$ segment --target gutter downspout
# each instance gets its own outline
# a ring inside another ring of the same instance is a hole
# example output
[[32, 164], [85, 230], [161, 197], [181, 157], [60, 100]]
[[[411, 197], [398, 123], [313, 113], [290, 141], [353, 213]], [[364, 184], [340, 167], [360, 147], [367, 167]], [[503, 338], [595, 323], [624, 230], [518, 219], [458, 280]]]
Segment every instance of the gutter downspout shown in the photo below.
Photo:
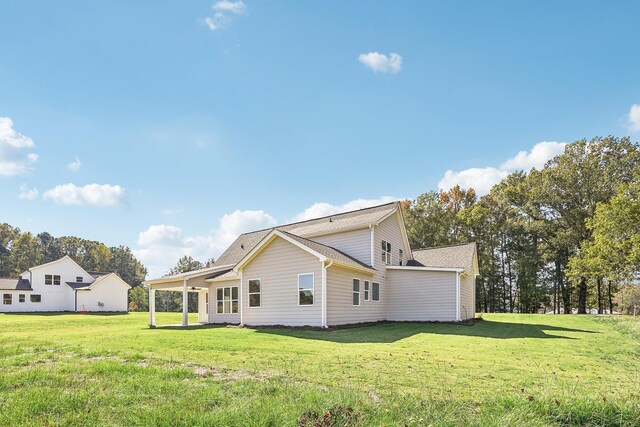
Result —
[[460, 273], [456, 271], [456, 321], [461, 321], [460, 312]]
[[[240, 287], [239, 291], [240, 293], [239, 297], [240, 301], [239, 300], [240, 308], [240, 326], [244, 326], [243, 316], [244, 310], [244, 303], [243, 305], [244, 298], [244, 294], [243, 271], [241, 270], [239, 271], [240, 279]], [[217, 309], [217, 300], [216, 301], [216, 311]], [[217, 294], [216, 297], [217, 298]]]
[[375, 225], [371, 224], [373, 225], [369, 225], [370, 231], [370, 247], [371, 245], [370, 251], [371, 251], [370, 255], [371, 259], [371, 263], [370, 263], [372, 268], [375, 268], [374, 261], [375, 256], [374, 243], [374, 231]]
[[322, 281], [322, 327], [326, 328], [328, 327], [327, 318], [327, 269], [333, 265], [333, 259], [327, 265], [323, 260]]

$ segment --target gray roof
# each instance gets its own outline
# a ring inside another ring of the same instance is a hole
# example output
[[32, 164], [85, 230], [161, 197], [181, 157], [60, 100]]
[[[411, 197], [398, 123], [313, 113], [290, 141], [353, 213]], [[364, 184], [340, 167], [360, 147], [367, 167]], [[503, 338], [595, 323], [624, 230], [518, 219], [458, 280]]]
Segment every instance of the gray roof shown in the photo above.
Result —
[[280, 230], [296, 236], [306, 236], [324, 233], [328, 234], [341, 230], [368, 226], [372, 224], [377, 224], [380, 220], [393, 212], [398, 208], [399, 202], [393, 202], [382, 205], [304, 221], [274, 227], [242, 234], [238, 237], [216, 261], [216, 264], [236, 264], [248, 253], [265, 237], [274, 229]]
[[205, 279], [210, 279], [214, 278], [222, 280], [224, 279], [228, 279], [230, 280], [234, 279], [238, 279], [240, 278], [239, 274], [235, 273], [233, 270], [229, 270], [229, 271], [209, 277]]
[[19, 290], [30, 291], [32, 290], [29, 279], [15, 278], [0, 278], [0, 290]]
[[356, 259], [334, 248], [311, 240], [300, 237], [282, 230], [279, 231], [311, 249], [330, 259], [344, 263], [372, 269], [372, 267], [363, 263]]
[[99, 277], [104, 276], [110, 274], [109, 272], [104, 272], [90, 271], [86, 271], [95, 279], [96, 279]]
[[73, 289], [75, 290], [83, 288], [88, 288], [91, 284], [92, 283], [78, 282], [64, 282]]
[[414, 259], [408, 262], [408, 265], [413, 266], [456, 268], [460, 268], [469, 269], [473, 267], [475, 248], [475, 243], [467, 243], [469, 244], [454, 245], [412, 250]]

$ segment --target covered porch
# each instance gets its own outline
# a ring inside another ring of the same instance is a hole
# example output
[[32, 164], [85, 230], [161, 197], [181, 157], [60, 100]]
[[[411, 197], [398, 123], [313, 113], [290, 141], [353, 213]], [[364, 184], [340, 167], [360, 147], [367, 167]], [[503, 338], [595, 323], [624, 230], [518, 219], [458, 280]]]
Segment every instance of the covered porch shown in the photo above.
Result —
[[209, 323], [209, 284], [206, 280], [229, 271], [230, 267], [226, 266], [218, 266], [153, 280], [145, 281], [144, 286], [149, 290], [149, 326], [153, 328], [157, 326], [156, 321], [156, 291], [161, 291], [180, 292], [182, 295], [182, 327], [189, 326], [189, 292], [197, 293], [198, 297], [198, 324], [202, 324]]

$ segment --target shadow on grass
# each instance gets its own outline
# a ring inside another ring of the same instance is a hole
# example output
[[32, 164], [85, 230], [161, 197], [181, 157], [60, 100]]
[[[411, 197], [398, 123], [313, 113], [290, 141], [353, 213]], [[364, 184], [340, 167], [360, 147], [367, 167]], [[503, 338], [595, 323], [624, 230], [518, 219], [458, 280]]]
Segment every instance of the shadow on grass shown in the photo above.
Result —
[[66, 312], [62, 311], [63, 312], [14, 312], [0, 313], [0, 314], [4, 315], [19, 316], [45, 316], [49, 317], [74, 315], [79, 316], [95, 316], [99, 317], [116, 316], [125, 316], [131, 314], [128, 312], [74, 312], [70, 311]]
[[[572, 333], [589, 334], [598, 332], [593, 331], [539, 324], [513, 323], [483, 320], [472, 326], [457, 324], [420, 323], [384, 323], [377, 325], [327, 331], [321, 331], [290, 329], [257, 329], [256, 333], [278, 335], [306, 339], [329, 341], [339, 343], [392, 343], [419, 334], [428, 334], [462, 336], [502, 339], [516, 339], [520, 338], [541, 339], [566, 339], [573, 340], [581, 338]], [[574, 336], [552, 334], [554, 332], [570, 333]]]

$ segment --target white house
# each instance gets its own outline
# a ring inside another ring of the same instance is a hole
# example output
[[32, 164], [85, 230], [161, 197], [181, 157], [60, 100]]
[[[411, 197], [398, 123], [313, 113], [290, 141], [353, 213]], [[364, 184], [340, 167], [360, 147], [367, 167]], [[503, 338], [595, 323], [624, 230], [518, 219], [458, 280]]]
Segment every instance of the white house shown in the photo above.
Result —
[[471, 244], [414, 250], [410, 247], [400, 206], [398, 202], [242, 234], [231, 245], [218, 259], [213, 267], [144, 282], [150, 290], [150, 325], [155, 326], [155, 290], [179, 291], [183, 293], [183, 325], [187, 325], [187, 296], [190, 291], [199, 293], [199, 323], [231, 323], [249, 325], [327, 326], [385, 320], [404, 321], [459, 321], [471, 318], [475, 315], [475, 277], [479, 274], [475, 243]]
[[30, 268], [17, 278], [0, 278], [0, 292], [2, 296], [2, 303], [0, 307], [0, 312], [55, 312], [70, 311], [103, 312], [128, 312], [128, 291], [131, 287], [115, 273], [90, 272], [85, 270], [67, 255], [56, 261]]

